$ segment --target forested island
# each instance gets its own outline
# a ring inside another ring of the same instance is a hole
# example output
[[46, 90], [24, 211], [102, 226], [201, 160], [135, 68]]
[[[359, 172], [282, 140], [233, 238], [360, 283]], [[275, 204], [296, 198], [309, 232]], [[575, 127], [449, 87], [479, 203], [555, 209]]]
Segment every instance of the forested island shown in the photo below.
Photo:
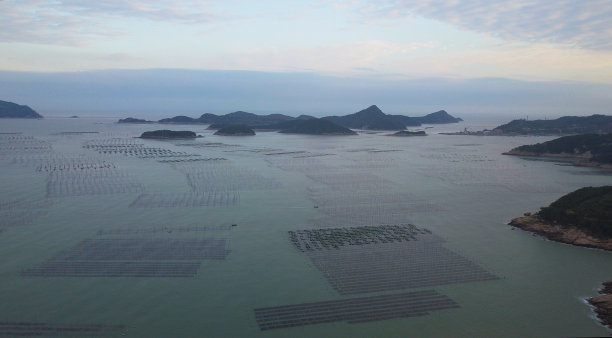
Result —
[[579, 189], [560, 198], [547, 207], [543, 207], [540, 211], [534, 214], [526, 213], [525, 216], [513, 219], [509, 224], [524, 230], [533, 232], [552, 240], [570, 244], [607, 250], [612, 250], [612, 186], [603, 186], [601, 187], [587, 187]]
[[508, 155], [548, 157], [575, 158], [579, 160], [574, 163], [578, 165], [608, 167], [612, 169], [612, 134], [585, 134], [581, 135], [565, 136], [549, 141], [532, 145], [525, 145], [517, 147], [505, 153], [503, 153]]
[[0, 101], [0, 118], [19, 118], [38, 119], [43, 117], [27, 105], [20, 105], [12, 102], [4, 101]]
[[229, 125], [224, 127], [223, 127], [216, 132], [215, 131], [214, 135], [227, 136], [251, 136], [255, 135], [255, 131], [249, 127], [244, 125]]
[[[342, 116], [328, 116], [320, 118], [329, 121], [346, 128], [373, 130], [403, 130], [410, 126], [419, 126], [422, 124], [433, 124], [454, 123], [462, 121], [462, 119], [454, 117], [442, 110], [419, 117], [410, 117], [402, 115], [393, 115], [384, 113], [375, 105], [374, 105], [355, 113]], [[314, 117], [306, 115], [301, 115], [297, 117], [293, 117], [281, 114], [258, 115], [242, 111], [238, 111], [224, 115], [218, 115], [207, 113], [195, 118], [181, 115], [170, 118], [165, 118], [158, 121], [158, 123], [181, 124], [209, 124], [211, 129], [217, 129], [231, 125], [244, 125], [254, 129], [267, 129], [285, 122], [305, 120], [313, 119]], [[130, 118], [119, 120], [119, 123], [145, 123], [150, 122], [145, 120]]]
[[141, 134], [140, 138], [147, 139], [189, 139], [197, 137], [196, 133], [192, 131], [183, 131], [161, 130], [156, 130], [154, 131], [148, 131]]

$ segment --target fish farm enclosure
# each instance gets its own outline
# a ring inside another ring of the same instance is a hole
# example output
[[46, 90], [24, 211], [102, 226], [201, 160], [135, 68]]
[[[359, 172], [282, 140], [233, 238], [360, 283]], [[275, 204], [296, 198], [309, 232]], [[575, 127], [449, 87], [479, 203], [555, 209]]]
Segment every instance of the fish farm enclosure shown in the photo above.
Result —
[[424, 138], [386, 138], [385, 133], [369, 132], [354, 136], [312, 136], [259, 132], [251, 138], [219, 136], [199, 125], [169, 125], [174, 130], [191, 130], [205, 137], [189, 140], [150, 140], [137, 138], [152, 125], [122, 124], [99, 118], [1, 121], [0, 130], [0, 305], [0, 336], [115, 337], [119, 336], [230, 337], [533, 336], [605, 336], [611, 333], [594, 319], [590, 308], [583, 302], [612, 271], [612, 257], [609, 252], [582, 249], [544, 240], [505, 225], [511, 219], [538, 208], [579, 187], [612, 184], [612, 172], [500, 155], [518, 145], [544, 142], [552, 137], [484, 137], [439, 134], [465, 128], [465, 123], [433, 126]]

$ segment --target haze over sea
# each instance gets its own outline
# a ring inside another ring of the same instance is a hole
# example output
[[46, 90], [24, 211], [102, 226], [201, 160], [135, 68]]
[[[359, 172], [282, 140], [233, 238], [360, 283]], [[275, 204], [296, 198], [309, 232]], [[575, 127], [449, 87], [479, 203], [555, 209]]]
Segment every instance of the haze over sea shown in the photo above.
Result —
[[[516, 118], [551, 119], [566, 115], [612, 114], [612, 3], [605, 0], [578, 1], [434, 0], [214, 1], [169, 0], [76, 2], [69, 1], [0, 0], [0, 99], [33, 107], [44, 119], [0, 119], [0, 274], [0, 335], [216, 337], [577, 336], [609, 336], [583, 299], [595, 295], [602, 281], [611, 279], [611, 253], [552, 242], [508, 226], [508, 220], [545, 205], [580, 187], [611, 185], [611, 171], [501, 155], [516, 146], [552, 140], [552, 136], [488, 136], [444, 135], [440, 133], [491, 128]], [[217, 136], [204, 125], [117, 124], [118, 118], [132, 117], [153, 120], [180, 115], [224, 114], [240, 110], [252, 113], [324, 116], [349, 114], [375, 104], [388, 114], [420, 116], [444, 109], [464, 122], [409, 128], [428, 132], [426, 137], [387, 137], [388, 131], [361, 130], [354, 136], [293, 135], [258, 131], [254, 137]], [[187, 140], [145, 140], [136, 137], [155, 129], [190, 130], [204, 137]]]

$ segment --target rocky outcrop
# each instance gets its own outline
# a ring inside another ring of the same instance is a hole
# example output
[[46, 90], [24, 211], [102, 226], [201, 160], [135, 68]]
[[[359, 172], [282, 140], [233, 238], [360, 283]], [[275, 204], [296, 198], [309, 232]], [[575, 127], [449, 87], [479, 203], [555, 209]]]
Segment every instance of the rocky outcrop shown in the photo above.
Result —
[[519, 228], [523, 230], [532, 232], [551, 240], [574, 245], [579, 246], [608, 250], [612, 250], [612, 238], [602, 238], [594, 236], [576, 227], [556, 224], [545, 221], [539, 215], [531, 215], [512, 219], [509, 225]]
[[600, 296], [593, 297], [586, 300], [595, 307], [595, 311], [601, 323], [611, 329], [612, 329], [612, 281], [608, 281], [603, 283], [603, 287], [600, 291]]

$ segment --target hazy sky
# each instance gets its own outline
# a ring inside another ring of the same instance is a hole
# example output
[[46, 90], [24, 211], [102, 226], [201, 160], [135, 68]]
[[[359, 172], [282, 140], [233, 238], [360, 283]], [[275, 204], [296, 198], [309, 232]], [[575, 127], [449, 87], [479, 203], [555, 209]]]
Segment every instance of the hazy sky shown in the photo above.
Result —
[[[240, 1], [231, 0], [215, 1], [153, 0], [146, 1], [0, 0], [0, 71], [0, 100], [28, 99], [26, 103], [55, 115], [65, 108], [32, 83], [45, 83], [62, 93], [61, 100], [74, 98], [74, 104], [65, 109], [101, 112], [103, 107], [92, 107], [97, 94], [115, 102], [106, 106], [107, 111], [144, 113], [154, 107], [158, 110], [183, 99], [180, 111], [243, 110], [261, 111], [302, 110], [290, 106], [290, 98], [310, 103], [302, 109], [314, 112], [345, 110], [356, 111], [346, 100], [370, 98], [395, 111], [432, 111], [443, 108], [480, 112], [539, 111], [542, 102], [550, 101], [550, 107], [558, 106], [576, 113], [610, 113], [612, 74], [612, 0], [469, 0], [282, 1], [278, 0]], [[279, 75], [285, 85], [312, 91], [284, 96], [283, 86], [261, 94], [268, 98], [282, 98], [283, 103], [262, 102], [248, 93], [261, 91], [258, 80]], [[112, 70], [137, 70], [148, 69], [146, 79], [113, 91]], [[433, 88], [429, 96], [423, 89], [418, 103], [383, 93], [402, 94], [402, 88], [418, 88], [419, 80]], [[149, 87], [159, 81], [166, 81], [168, 101], [158, 100], [154, 105], [143, 98], [161, 95]], [[213, 76], [218, 86], [205, 86], [193, 78], [229, 70], [250, 72], [231, 72], [231, 77]], [[89, 97], [70, 93], [75, 79], [79, 79], [75, 91], [91, 88]], [[490, 97], [482, 105], [476, 99], [479, 88]], [[168, 80], [168, 73], [152, 69], [180, 69]], [[490, 79], [496, 79], [499, 92], [491, 92]], [[327, 94], [331, 91], [343, 94], [336, 101]], [[349, 94], [359, 82], [359, 97]], [[202, 95], [215, 99], [214, 104], [202, 99]], [[241, 75], [241, 86], [231, 86]], [[321, 103], [315, 105], [316, 93], [320, 93]], [[184, 87], [192, 96], [175, 89]], [[423, 94], [432, 101], [424, 103]]]

